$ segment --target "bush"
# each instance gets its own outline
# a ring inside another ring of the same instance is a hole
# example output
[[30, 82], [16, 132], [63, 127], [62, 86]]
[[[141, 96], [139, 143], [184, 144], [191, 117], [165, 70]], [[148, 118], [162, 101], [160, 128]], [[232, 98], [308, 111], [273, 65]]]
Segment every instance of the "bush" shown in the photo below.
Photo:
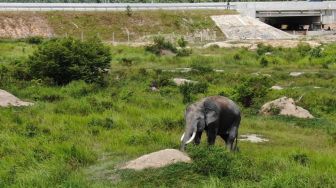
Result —
[[209, 175], [215, 176], [218, 177], [223, 177], [228, 176], [231, 170], [232, 163], [234, 159], [231, 153], [227, 152], [224, 147], [216, 146], [209, 147], [203, 146], [199, 146], [201, 147], [194, 147], [188, 148], [188, 152], [193, 160], [192, 167], [197, 173], [208, 176]]
[[264, 56], [260, 59], [260, 65], [263, 67], [267, 67], [269, 63], [268, 59]]
[[192, 101], [192, 94], [204, 93], [207, 92], [208, 88], [208, 84], [204, 82], [202, 83], [186, 83], [180, 86], [180, 93], [182, 94], [183, 98], [183, 103], [188, 103]]
[[257, 54], [259, 55], [263, 55], [268, 52], [272, 52], [274, 49], [273, 47], [269, 45], [265, 45], [261, 43], [260, 42], [257, 46]]
[[190, 67], [194, 70], [196, 70], [201, 73], [208, 73], [213, 71], [213, 70], [211, 66], [206, 63], [208, 62], [203, 62], [202, 59], [198, 59], [200, 60], [193, 61]]
[[183, 49], [179, 49], [177, 52], [176, 56], [182, 57], [189, 56], [192, 52], [192, 50], [190, 49], [182, 48]]
[[165, 38], [161, 36], [156, 36], [158, 37], [154, 37], [154, 44], [145, 47], [145, 50], [155, 54], [157, 55], [161, 55], [163, 50], [168, 50], [174, 53], [178, 52], [177, 51], [176, 47], [170, 42], [165, 40]]
[[261, 98], [265, 96], [269, 91], [269, 89], [271, 85], [271, 81], [268, 77], [264, 76], [259, 76], [255, 77], [245, 77], [240, 85], [236, 86], [234, 98], [241, 103], [246, 107], [250, 107], [252, 105], [256, 98]]
[[44, 40], [44, 38], [40, 36], [33, 36], [26, 38], [25, 41], [30, 44], [41, 44]]
[[180, 38], [179, 38], [177, 42], [178, 44], [181, 48], [185, 48], [186, 47], [188, 42], [182, 37]]
[[70, 38], [54, 39], [46, 42], [39, 46], [38, 50], [34, 52], [32, 56], [29, 57], [28, 64], [30, 75], [34, 78], [50, 80], [57, 85], [64, 85], [74, 80], [83, 80], [89, 83], [102, 83], [107, 69], [111, 60], [111, 56], [109, 47], [104, 45], [99, 39], [95, 38], [82, 42], [79, 40], [68, 37]]
[[322, 51], [321, 47], [315, 47], [317, 48], [312, 48], [309, 53], [310, 53], [310, 56], [313, 57], [317, 58], [322, 57]]
[[299, 53], [301, 56], [305, 56], [308, 55], [311, 49], [310, 45], [306, 43], [300, 43], [296, 46], [298, 47], [296, 48]]

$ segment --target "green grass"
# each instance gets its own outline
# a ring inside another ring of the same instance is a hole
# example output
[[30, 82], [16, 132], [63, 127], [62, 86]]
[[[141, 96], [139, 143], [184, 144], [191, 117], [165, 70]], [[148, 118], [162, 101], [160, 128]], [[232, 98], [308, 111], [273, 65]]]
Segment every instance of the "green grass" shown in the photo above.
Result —
[[[336, 183], [336, 117], [335, 93], [336, 85], [335, 64], [330, 64], [327, 70], [320, 62], [329, 57], [334, 56], [333, 45], [324, 46], [327, 54], [322, 57], [309, 59], [308, 53], [302, 57], [296, 49], [273, 49], [273, 57], [282, 60], [279, 64], [270, 63], [266, 68], [259, 64], [260, 56], [255, 52], [244, 49], [193, 49], [193, 54], [189, 57], [156, 56], [140, 48], [120, 46], [110, 48], [113, 56], [107, 87], [102, 87], [77, 81], [63, 87], [47, 86], [38, 81], [19, 80], [14, 78], [1, 80], [0, 87], [23, 99], [35, 102], [35, 106], [22, 108], [0, 108], [0, 187], [333, 187]], [[179, 148], [179, 140], [184, 128], [183, 114], [185, 106], [182, 101], [182, 97], [177, 86], [168, 85], [162, 87], [156, 92], [151, 91], [149, 85], [155, 80], [166, 78], [181, 77], [209, 83], [209, 88], [206, 93], [193, 96], [194, 100], [207, 96], [223, 93], [231, 97], [235, 86], [240, 84], [243, 77], [250, 76], [256, 72], [263, 74], [270, 74], [273, 83], [285, 87], [284, 91], [270, 91], [265, 97], [259, 99], [249, 108], [242, 108], [243, 116], [239, 134], [254, 133], [260, 134], [271, 141], [257, 144], [246, 142], [239, 142], [240, 152], [235, 154], [225, 152], [222, 139], [218, 138], [215, 147], [208, 150], [204, 136], [200, 147], [188, 147], [188, 153], [197, 161], [192, 164], [177, 164], [160, 169], [140, 171], [118, 170], [117, 166], [126, 161], [147, 153], [167, 148]], [[265, 102], [285, 95], [297, 99], [304, 95], [298, 104], [312, 112], [316, 119], [310, 120], [276, 116], [265, 117], [258, 114], [258, 109]], [[20, 42], [0, 42], [0, 50], [1, 63], [8, 67], [12, 66], [11, 59], [17, 57], [21, 60], [26, 58], [36, 47]], [[182, 73], [164, 71], [176, 68], [189, 67], [196, 64], [205, 65], [215, 69], [221, 69], [225, 72], [194, 72]], [[290, 71], [303, 71], [307, 73], [299, 77], [289, 77]], [[130, 64], [123, 62], [124, 57], [132, 60]], [[203, 170], [207, 165], [211, 167], [208, 171]], [[22, 51], [23, 46], [27, 51]]]

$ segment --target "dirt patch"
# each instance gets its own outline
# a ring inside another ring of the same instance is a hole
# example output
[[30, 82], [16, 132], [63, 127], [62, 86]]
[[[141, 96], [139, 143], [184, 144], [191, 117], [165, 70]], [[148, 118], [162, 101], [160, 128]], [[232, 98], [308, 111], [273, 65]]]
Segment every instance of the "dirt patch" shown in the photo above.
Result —
[[32, 103], [23, 101], [19, 99], [13, 95], [6, 91], [0, 89], [0, 107], [4, 107], [15, 106], [19, 107], [20, 106], [30, 106], [34, 104]]
[[293, 116], [299, 118], [314, 118], [310, 113], [310, 112], [305, 109], [301, 108], [303, 107], [296, 106], [294, 100], [291, 98], [284, 97], [271, 101], [265, 104], [261, 107], [260, 113], [266, 115], [280, 115]]
[[15, 13], [3, 13], [1, 14], [0, 15], [0, 37], [5, 38], [23, 38], [31, 36], [36, 36], [49, 37], [53, 36], [53, 32], [44, 18], [36, 14], [31, 14], [28, 16], [23, 15], [25, 14]]
[[316, 41], [309, 41], [291, 40], [233, 40], [229, 41], [223, 41], [207, 43], [202, 47], [207, 48], [214, 45], [218, 46], [222, 48], [246, 48], [250, 50], [255, 50], [259, 47], [256, 46], [259, 44], [269, 45], [273, 47], [296, 48], [300, 43], [306, 43], [312, 47], [316, 47], [321, 45], [321, 43]]
[[162, 167], [179, 162], [184, 162], [188, 163], [192, 160], [184, 153], [178, 150], [174, 149], [165, 149], [159, 151], [144, 155], [134, 160], [128, 162], [119, 169], [129, 169], [140, 170], [148, 168], [158, 168]]

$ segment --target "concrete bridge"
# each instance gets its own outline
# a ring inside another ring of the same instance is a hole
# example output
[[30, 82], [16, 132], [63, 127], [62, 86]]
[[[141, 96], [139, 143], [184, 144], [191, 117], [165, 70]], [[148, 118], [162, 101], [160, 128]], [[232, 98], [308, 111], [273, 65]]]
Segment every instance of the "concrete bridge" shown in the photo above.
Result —
[[242, 2], [232, 3], [241, 14], [257, 18], [262, 21], [269, 24], [279, 28], [284, 24], [289, 25], [294, 30], [304, 25], [309, 25], [311, 29], [321, 28], [321, 26], [336, 23], [336, 1], [308, 2], [310, 1], [286, 1], [282, 2]]

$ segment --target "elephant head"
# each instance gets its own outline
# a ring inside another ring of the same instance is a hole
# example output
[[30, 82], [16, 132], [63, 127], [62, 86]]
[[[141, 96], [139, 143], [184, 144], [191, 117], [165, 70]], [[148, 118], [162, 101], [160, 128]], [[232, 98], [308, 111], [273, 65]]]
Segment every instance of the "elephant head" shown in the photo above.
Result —
[[186, 109], [185, 114], [185, 121], [186, 123], [185, 130], [181, 138], [181, 150], [185, 149], [186, 144], [188, 144], [194, 140], [197, 132], [201, 132], [211, 123], [215, 122], [218, 118], [218, 112], [216, 108], [215, 104], [211, 103], [208, 101], [201, 101], [191, 105]]

